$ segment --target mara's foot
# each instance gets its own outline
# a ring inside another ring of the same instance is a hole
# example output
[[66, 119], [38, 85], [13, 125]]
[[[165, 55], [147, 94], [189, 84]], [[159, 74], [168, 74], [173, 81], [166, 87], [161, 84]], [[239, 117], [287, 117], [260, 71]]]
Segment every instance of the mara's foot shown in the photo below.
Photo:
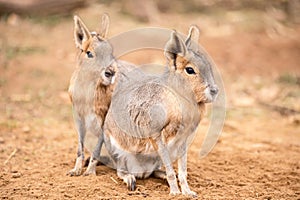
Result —
[[194, 198], [197, 197], [197, 193], [193, 191], [189, 190], [185, 191], [182, 191], [182, 194], [187, 196], [194, 197]]
[[126, 184], [129, 191], [134, 191], [136, 188], [136, 180], [134, 176], [130, 174], [127, 175], [123, 178], [125, 179], [123, 179]]
[[72, 176], [80, 176], [81, 174], [82, 169], [80, 168], [75, 168], [71, 170], [67, 173], [67, 175]]

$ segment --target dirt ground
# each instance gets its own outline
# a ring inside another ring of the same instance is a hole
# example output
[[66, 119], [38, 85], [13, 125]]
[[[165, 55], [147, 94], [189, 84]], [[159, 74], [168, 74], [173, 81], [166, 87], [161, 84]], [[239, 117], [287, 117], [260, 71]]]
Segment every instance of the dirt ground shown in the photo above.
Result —
[[[198, 193], [200, 199], [300, 199], [300, 32], [300, 25], [284, 23], [275, 17], [264, 12], [248, 12], [228, 11], [217, 15], [188, 13], [184, 14], [169, 13], [163, 14], [150, 23], [139, 22], [130, 16], [118, 13], [119, 7], [112, 5], [94, 5], [76, 11], [91, 28], [97, 29], [101, 13], [108, 12], [111, 16], [110, 36], [138, 27], [152, 26], [174, 28], [186, 34], [190, 24], [197, 24], [202, 30], [201, 43], [216, 63], [224, 81], [227, 100], [227, 116], [220, 139], [211, 153], [200, 160], [199, 154], [202, 140], [210, 125], [209, 116], [199, 125], [198, 134], [189, 150], [188, 169], [188, 180], [192, 189]], [[188, 199], [184, 196], [170, 197], [167, 182], [153, 178], [137, 181], [137, 191], [129, 192], [113, 170], [105, 166], [97, 166], [97, 176], [80, 177], [70, 177], [65, 174], [73, 167], [76, 155], [77, 138], [72, 119], [71, 105], [67, 94], [68, 82], [75, 67], [76, 50], [73, 41], [73, 22], [72, 17], [40, 19], [36, 18], [25, 18], [12, 15], [0, 20], [0, 180], [0, 198], [5, 199], [138, 199], [144, 198], [155, 199]], [[146, 57], [144, 51], [126, 57], [136, 64], [155, 62], [164, 63], [162, 52], [158, 53], [149, 51]]]

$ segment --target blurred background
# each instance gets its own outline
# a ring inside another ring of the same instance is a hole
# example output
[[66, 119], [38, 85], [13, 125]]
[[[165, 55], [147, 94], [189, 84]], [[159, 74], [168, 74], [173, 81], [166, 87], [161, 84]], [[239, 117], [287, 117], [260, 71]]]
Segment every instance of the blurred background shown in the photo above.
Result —
[[[68, 177], [64, 174], [73, 167], [77, 142], [72, 116], [72, 110], [67, 91], [70, 78], [76, 66], [76, 50], [73, 38], [73, 15], [78, 13], [91, 31], [100, 29], [101, 14], [107, 12], [111, 19], [109, 38], [132, 29], [151, 26], [174, 29], [187, 35], [190, 24], [196, 24], [201, 30], [200, 43], [214, 60], [222, 76], [226, 92], [227, 102], [227, 115], [222, 134], [217, 145], [211, 153], [202, 160], [198, 156], [201, 143], [210, 124], [209, 117], [203, 120], [198, 128], [199, 133], [189, 151], [188, 169], [190, 186], [204, 199], [240, 198], [259, 199], [298, 199], [300, 195], [300, 39], [300, 0], [196, 0], [184, 1], [152, 0], [146, 1], [118, 0], [0, 0], [0, 163], [1, 169], [0, 176], [0, 198], [20, 197], [35, 198], [94, 198], [98, 197], [113, 198], [134, 198], [147, 197], [157, 199], [161, 197], [168, 198], [168, 187], [165, 182], [152, 178], [148, 180], [139, 180], [137, 192], [128, 192], [114, 171], [103, 166], [97, 167], [97, 177]], [[151, 63], [165, 64], [163, 52], [154, 50], [143, 50], [124, 55], [122, 59], [138, 64]], [[111, 178], [118, 180], [117, 185]]]

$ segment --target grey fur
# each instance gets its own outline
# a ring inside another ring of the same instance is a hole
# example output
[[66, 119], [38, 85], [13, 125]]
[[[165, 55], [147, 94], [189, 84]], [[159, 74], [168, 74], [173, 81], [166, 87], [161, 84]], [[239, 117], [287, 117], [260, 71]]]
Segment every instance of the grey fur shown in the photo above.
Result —
[[[203, 114], [204, 104], [212, 101], [216, 98], [217, 92], [213, 91], [218, 87], [215, 85], [210, 63], [191, 42], [192, 38], [198, 38], [197, 33], [198, 27], [192, 26], [188, 37], [185, 44], [174, 30], [171, 35], [170, 39], [166, 45], [165, 50], [165, 55], [168, 61], [168, 70], [164, 75], [157, 77], [132, 74], [126, 74], [130, 81], [118, 85], [114, 92], [112, 99], [111, 106], [106, 117], [104, 127], [104, 142], [109, 153], [114, 161], [118, 176], [124, 180], [131, 191], [134, 188], [135, 178], [146, 178], [152, 173], [156, 174], [160, 177], [166, 177], [170, 187], [170, 194], [178, 194], [180, 193], [177, 183], [176, 175], [172, 165], [175, 160], [178, 160], [178, 177], [181, 188], [181, 193], [187, 195], [196, 196], [196, 193], [190, 190], [187, 181], [187, 152], [188, 146], [193, 138], [197, 127]], [[188, 74], [186, 70], [190, 66], [195, 70], [195, 74]], [[163, 166], [166, 170], [166, 176], [158, 172]]]
[[[100, 159], [100, 154], [104, 139], [103, 136], [103, 125], [105, 116], [111, 100], [109, 95], [105, 93], [101, 94], [96, 88], [101, 87], [103, 91], [112, 92], [114, 85], [114, 80], [122, 76], [122, 74], [135, 68], [135, 66], [127, 62], [115, 60], [112, 47], [105, 37], [107, 36], [109, 24], [109, 18], [107, 14], [102, 15], [102, 26], [99, 34], [94, 32], [90, 32], [82, 21], [78, 16], [74, 16], [74, 37], [76, 46], [80, 51], [77, 68], [73, 74], [70, 83], [69, 92], [73, 108], [73, 114], [76, 128], [78, 135], [78, 146], [76, 163], [73, 169], [68, 172], [68, 175], [73, 176], [77, 176], [81, 174], [84, 157], [84, 153], [85, 141], [88, 135], [95, 136], [97, 143], [94, 145], [87, 144], [87, 149], [92, 153], [88, 167], [84, 175], [96, 174], [96, 164]], [[101, 108], [102, 115], [97, 114], [97, 106]], [[102, 99], [105, 104], [106, 105], [101, 105]], [[95, 106], [97, 102], [99, 105]]]

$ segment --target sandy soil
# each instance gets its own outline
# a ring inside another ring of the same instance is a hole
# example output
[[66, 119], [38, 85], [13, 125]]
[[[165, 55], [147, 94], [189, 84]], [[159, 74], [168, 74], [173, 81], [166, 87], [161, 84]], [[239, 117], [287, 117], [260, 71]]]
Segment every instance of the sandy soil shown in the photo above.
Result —
[[[220, 19], [213, 16], [190, 14], [182, 15], [164, 14], [164, 20], [147, 24], [138, 22], [128, 16], [120, 15], [114, 6], [95, 5], [77, 11], [90, 27], [98, 28], [100, 12], [105, 11], [111, 13], [111, 36], [136, 27], [151, 26], [159, 26], [177, 29], [186, 33], [189, 24], [195, 23], [202, 27], [203, 36], [201, 40], [203, 45], [217, 64], [222, 75], [226, 90], [227, 100], [227, 116], [221, 137], [212, 152], [204, 158], [200, 159], [199, 154], [202, 140], [210, 124], [208, 116], [200, 125], [198, 134], [189, 150], [188, 169], [188, 180], [192, 189], [198, 193], [200, 199], [300, 199], [300, 78], [300, 49], [299, 26], [291, 26], [255, 23], [251, 21], [251, 28], [247, 27], [245, 21], [233, 22], [226, 18]], [[137, 191], [129, 192], [113, 170], [105, 166], [97, 166], [97, 176], [81, 177], [70, 177], [65, 175], [73, 166], [75, 161], [77, 140], [72, 119], [71, 108], [67, 93], [68, 82], [75, 67], [76, 50], [73, 41], [73, 22], [71, 16], [63, 19], [27, 19], [20, 18], [0, 21], [0, 154], [0, 198], [5, 199], [31, 199], [35, 198], [50, 199], [138, 199], [142, 198], [157, 199], [188, 199], [184, 196], [172, 197], [168, 195], [169, 189], [166, 182], [153, 178], [137, 181]], [[143, 51], [123, 58], [138, 64], [156, 61], [164, 63], [161, 53], [151, 52], [142, 57]]]

